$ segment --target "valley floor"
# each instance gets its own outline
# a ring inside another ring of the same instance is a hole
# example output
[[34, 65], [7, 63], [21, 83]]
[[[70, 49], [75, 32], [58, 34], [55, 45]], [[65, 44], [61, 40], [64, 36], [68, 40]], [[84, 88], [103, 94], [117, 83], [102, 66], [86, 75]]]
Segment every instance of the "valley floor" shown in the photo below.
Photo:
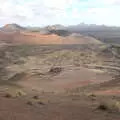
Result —
[[72, 45], [74, 46], [28, 46], [24, 45], [8, 46], [4, 46], [0, 47], [0, 77], [0, 120], [120, 120], [120, 94], [119, 59], [119, 53], [118, 48], [114, 47], [114, 49], [106, 45], [94, 46], [88, 46], [86, 45], [78, 46]]

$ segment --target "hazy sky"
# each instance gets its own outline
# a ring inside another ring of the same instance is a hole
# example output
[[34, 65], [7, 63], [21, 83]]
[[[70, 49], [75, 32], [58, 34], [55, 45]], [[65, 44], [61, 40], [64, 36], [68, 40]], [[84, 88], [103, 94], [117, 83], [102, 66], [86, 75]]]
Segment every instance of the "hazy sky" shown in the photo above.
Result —
[[74, 24], [78, 24], [82, 22], [89, 24], [98, 24], [113, 25], [120, 26], [120, 0], [0, 0], [0, 25], [3, 25], [7, 23], [16, 23], [22, 25], [39, 26], [51, 24], [60, 24], [67, 25]]

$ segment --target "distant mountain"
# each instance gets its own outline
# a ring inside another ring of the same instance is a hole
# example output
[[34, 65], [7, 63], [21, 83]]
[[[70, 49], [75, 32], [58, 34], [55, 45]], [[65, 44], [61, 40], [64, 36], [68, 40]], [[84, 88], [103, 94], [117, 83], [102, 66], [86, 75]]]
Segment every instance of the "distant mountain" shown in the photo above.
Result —
[[7, 24], [0, 29], [1, 30], [5, 32], [14, 32], [18, 31], [25, 30], [25, 28], [20, 26], [21, 25], [15, 24]]
[[116, 44], [120, 44], [120, 27], [110, 26], [100, 25], [92, 24], [90, 25], [82, 23], [82, 24], [75, 25], [69, 26], [68, 25], [67, 30], [73, 33], [79, 33], [83, 35], [92, 37], [101, 41], [105, 43]]
[[47, 29], [50, 31], [51, 30], [66, 30], [67, 28], [65, 26], [58, 24], [54, 25], [53, 25], [45, 27]]
[[113, 26], [109, 27], [111, 26], [100, 25], [92, 24], [88, 24], [80, 23], [82, 24], [68, 26], [67, 29], [73, 32], [77, 32], [88, 31], [114, 31], [112, 30], [117, 31], [119, 30], [120, 32], [120, 27], [115, 27]]
[[27, 27], [25, 28], [20, 26], [16, 24], [8, 24], [1, 28], [0, 33], [0, 43], [18, 44], [100, 44], [102, 43], [98, 40], [94, 38], [88, 36], [84, 36], [77, 33], [78, 34], [73, 34], [73, 33], [68, 31], [66, 27], [59, 25], [48, 26], [43, 28], [31, 27]]
[[[50, 35], [56, 35], [62, 37], [68, 37], [74, 34], [75, 39], [77, 38], [75, 37], [76, 35], [78, 39], [78, 34], [80, 34], [84, 36], [89, 36], [87, 37], [93, 38], [100, 41], [105, 43], [116, 44], [120, 44], [120, 27], [116, 27], [112, 26], [113, 27], [103, 25], [89, 24], [91, 25], [82, 23], [81, 24], [68, 26], [64, 26], [59, 24], [48, 26], [42, 28], [38, 27], [23, 27], [17, 24], [8, 24], [1, 28], [0, 29], [0, 34], [2, 34], [3, 36], [2, 39], [4, 38], [5, 40], [9, 37], [5, 37], [8, 35], [5, 35], [4, 36], [2, 32], [4, 32], [4, 34], [9, 33], [11, 33], [18, 32], [14, 34], [19, 34], [20, 31], [21, 33], [21, 34], [25, 32], [31, 33], [29, 34], [35, 33], [33, 34]], [[13, 39], [13, 37], [10, 38]]]

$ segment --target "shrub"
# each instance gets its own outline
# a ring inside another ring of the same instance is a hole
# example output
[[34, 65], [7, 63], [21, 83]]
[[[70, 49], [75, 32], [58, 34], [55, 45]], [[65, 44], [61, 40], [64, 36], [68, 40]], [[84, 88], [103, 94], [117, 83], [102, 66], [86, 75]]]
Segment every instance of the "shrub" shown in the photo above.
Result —
[[33, 105], [33, 102], [31, 101], [27, 101], [27, 104], [31, 106]]
[[25, 95], [27, 94], [21, 90], [20, 90], [16, 92], [16, 97], [26, 96]]
[[116, 112], [120, 112], [120, 101], [112, 100], [108, 101], [105, 101], [100, 103], [98, 107], [98, 109], [106, 111]]
[[6, 93], [4, 97], [8, 98], [12, 98], [14, 96], [12, 94], [8, 93]]
[[36, 95], [32, 97], [34, 98], [32, 99], [34, 99], [38, 100], [39, 98], [40, 97]]
[[63, 68], [59, 67], [54, 67], [52, 68], [51, 68], [49, 72], [54, 74], [58, 74], [58, 73], [62, 72]]

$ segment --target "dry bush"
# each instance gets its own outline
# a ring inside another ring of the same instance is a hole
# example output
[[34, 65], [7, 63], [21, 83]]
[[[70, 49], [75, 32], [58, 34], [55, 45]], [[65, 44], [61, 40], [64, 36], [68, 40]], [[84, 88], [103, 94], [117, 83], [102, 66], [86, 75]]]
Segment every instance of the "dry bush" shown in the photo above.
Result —
[[31, 101], [27, 101], [27, 105], [28, 105], [32, 106], [33, 104], [33, 102]]
[[26, 93], [24, 91], [20, 90], [16, 92], [16, 97], [26, 96]]
[[40, 97], [36, 95], [32, 97], [34, 98], [32, 99], [38, 100], [39, 98]]
[[37, 101], [38, 104], [41, 105], [45, 105], [45, 103], [41, 101]]
[[4, 96], [4, 97], [9, 98], [13, 98], [13, 95], [9, 93], [6, 93]]
[[16, 90], [18, 91], [7, 91], [4, 95], [4, 97], [9, 98], [14, 98], [21, 97], [26, 95], [26, 93], [21, 90]]
[[60, 73], [61, 71], [62, 73], [63, 68], [59, 67], [52, 67], [49, 71], [49, 73], [56, 74]]
[[91, 93], [87, 95], [90, 99], [94, 101], [95, 99], [96, 101], [97, 96], [95, 94]]
[[45, 101], [44, 103], [43, 100], [40, 99], [38, 95], [36, 95], [31, 98], [29, 98], [28, 102], [27, 100], [27, 104], [31, 106], [34, 105], [45, 105]]
[[112, 100], [106, 100], [108, 101], [104, 101], [99, 104], [98, 109], [101, 110], [113, 112], [120, 112], [120, 101]]

